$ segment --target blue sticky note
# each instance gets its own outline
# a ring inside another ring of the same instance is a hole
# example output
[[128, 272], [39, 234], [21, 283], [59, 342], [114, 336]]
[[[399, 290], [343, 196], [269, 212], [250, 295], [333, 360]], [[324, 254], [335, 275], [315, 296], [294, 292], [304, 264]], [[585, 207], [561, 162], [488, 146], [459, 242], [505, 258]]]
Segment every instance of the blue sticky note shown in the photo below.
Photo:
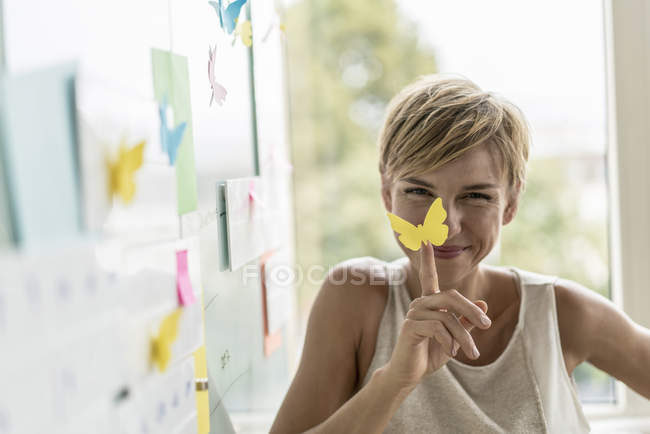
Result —
[[6, 76], [0, 79], [0, 146], [13, 243], [23, 247], [32, 247], [69, 240], [80, 234], [82, 226], [79, 172], [75, 119], [76, 119], [74, 90], [75, 64], [65, 64], [14, 76]]

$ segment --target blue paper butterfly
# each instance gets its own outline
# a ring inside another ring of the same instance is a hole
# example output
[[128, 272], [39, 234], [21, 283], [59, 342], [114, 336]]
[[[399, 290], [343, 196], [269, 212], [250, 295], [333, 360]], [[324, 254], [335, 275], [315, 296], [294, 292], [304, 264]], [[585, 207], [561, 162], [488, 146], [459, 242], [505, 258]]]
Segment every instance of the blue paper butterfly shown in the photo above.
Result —
[[162, 150], [168, 154], [171, 165], [174, 165], [178, 149], [181, 143], [186, 126], [186, 122], [183, 122], [178, 125], [172, 130], [170, 130], [167, 124], [167, 99], [165, 96], [162, 102], [159, 106], [160, 123], [160, 128], [161, 146]]
[[243, 7], [247, 0], [235, 0], [226, 7], [223, 7], [223, 0], [216, 1], [209, 1], [208, 3], [214, 8], [218, 15], [221, 27], [229, 34], [232, 34], [235, 28], [235, 20], [239, 17], [242, 6]]

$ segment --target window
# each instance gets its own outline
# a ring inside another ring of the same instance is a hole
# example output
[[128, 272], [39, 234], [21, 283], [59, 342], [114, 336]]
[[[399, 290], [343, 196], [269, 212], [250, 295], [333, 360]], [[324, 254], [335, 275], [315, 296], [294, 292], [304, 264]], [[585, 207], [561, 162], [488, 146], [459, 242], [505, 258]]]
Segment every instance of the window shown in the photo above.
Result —
[[[485, 89], [499, 93], [520, 107], [530, 123], [533, 142], [527, 185], [517, 218], [503, 230], [500, 244], [487, 260], [576, 281], [619, 303], [620, 280], [626, 281], [625, 294], [635, 294], [634, 300], [648, 301], [648, 295], [640, 295], [640, 285], [650, 279], [638, 271], [650, 268], [637, 262], [648, 259], [650, 240], [647, 236], [637, 255], [621, 266], [619, 235], [610, 231], [610, 222], [618, 228], [618, 198], [611, 196], [610, 183], [618, 183], [609, 150], [613, 144], [606, 58], [605, 9], [602, 2], [580, 1], [521, 2], [506, 0], [495, 2], [382, 0], [370, 6], [338, 0], [289, 1], [287, 20], [290, 31], [288, 45], [292, 116], [292, 137], [296, 192], [297, 254], [300, 265], [322, 264], [328, 266], [351, 257], [368, 255], [386, 259], [403, 256], [387, 228], [379, 195], [375, 143], [383, 109], [395, 92], [421, 74], [436, 72], [461, 73]], [[584, 406], [621, 404], [624, 397], [619, 382], [585, 362], [572, 373]], [[650, 217], [647, 179], [639, 175], [635, 182], [642, 181], [634, 192], [646, 207], [621, 209], [620, 228], [634, 222], [621, 233], [623, 244], [637, 241], [632, 234], [639, 233], [643, 216]], [[320, 283], [304, 283], [299, 294], [304, 328], [312, 299]], [[635, 31], [642, 35], [642, 20], [650, 14], [641, 5], [617, 7], [631, 9], [619, 23], [635, 21]], [[637, 104], [624, 107], [617, 117], [641, 113], [650, 105], [650, 86], [646, 85]], [[628, 63], [641, 71], [631, 78], [639, 79], [648, 68], [638, 54], [643, 46], [626, 51]], [[638, 162], [622, 150], [628, 164], [649, 164], [648, 150], [641, 150]], [[640, 322], [641, 307], [621, 305], [635, 321]], [[627, 191], [636, 184], [627, 179], [621, 205], [632, 200]], [[636, 270], [638, 274], [628, 278], [628, 270]], [[633, 118], [641, 129], [640, 115]]]
[[[506, 0], [497, 2], [428, 2], [424, 12], [422, 3], [401, 2], [407, 13], [420, 24], [422, 39], [433, 45], [442, 71], [460, 72], [483, 88], [503, 95], [521, 108], [530, 123], [533, 142], [526, 190], [522, 198], [517, 218], [503, 229], [499, 252], [490, 259], [494, 262], [574, 280], [610, 298], [608, 231], [608, 201], [606, 171], [606, 81], [603, 6], [599, 2], [583, 1], [568, 3], [559, 1], [527, 3]], [[615, 401], [614, 379], [587, 363], [582, 363], [573, 373], [582, 403], [611, 403]]]

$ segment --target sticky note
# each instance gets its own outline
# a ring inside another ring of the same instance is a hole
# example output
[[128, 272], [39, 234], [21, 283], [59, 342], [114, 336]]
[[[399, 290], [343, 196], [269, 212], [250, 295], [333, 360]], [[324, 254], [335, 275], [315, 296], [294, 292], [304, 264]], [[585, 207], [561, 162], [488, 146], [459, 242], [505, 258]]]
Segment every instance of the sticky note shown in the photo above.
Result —
[[108, 174], [109, 180], [107, 184], [109, 189], [109, 196], [117, 195], [125, 203], [129, 203], [133, 198], [136, 190], [135, 179], [135, 173], [142, 165], [145, 140], [128, 149], [123, 142], [120, 146], [118, 156], [116, 161], [107, 160]]
[[205, 391], [196, 391], [197, 404], [198, 424], [198, 433], [203, 434], [208, 434], [210, 431], [210, 416], [209, 397], [209, 393], [206, 389]]
[[169, 104], [173, 111], [176, 119], [186, 123], [185, 130], [176, 154], [175, 163], [177, 190], [177, 206], [179, 215], [197, 210], [197, 186], [194, 151], [192, 117], [190, 99], [189, 76], [187, 58], [170, 52], [152, 48], [152, 66], [155, 98], [161, 102], [166, 95], [169, 99]]
[[[226, 248], [230, 271], [234, 271], [246, 263], [259, 256], [264, 252], [265, 244], [264, 219], [265, 213], [262, 206], [253, 205], [253, 201], [259, 203], [254, 196], [263, 197], [265, 186], [261, 178], [255, 177], [251, 178], [244, 178], [230, 179], [225, 182], [225, 190], [224, 194], [225, 204], [218, 205], [226, 208], [221, 208], [220, 212], [225, 211], [224, 225], [222, 227], [223, 240], [226, 241]], [[254, 183], [254, 190], [257, 195], [251, 195], [251, 179]]]
[[[198, 426], [198, 433], [202, 434], [206, 434], [210, 432], [210, 412], [208, 390], [200, 390], [196, 392], [196, 398]], [[194, 352], [195, 365], [195, 376], [198, 378], [207, 378], [208, 374], [206, 356], [206, 351], [205, 344]]]
[[177, 290], [179, 303], [184, 306], [190, 305], [196, 301], [190, 278], [188, 269], [187, 250], [184, 250], [176, 252], [177, 258]]
[[78, 162], [75, 118], [76, 108], [74, 89], [76, 71], [75, 64], [64, 64], [17, 75], [4, 75], [0, 81], [0, 159], [3, 167], [0, 171], [6, 191], [2, 193], [2, 225], [6, 225], [4, 238], [24, 247], [40, 246], [44, 243], [65, 241], [78, 236], [82, 229], [81, 190]]
[[426, 215], [423, 223], [416, 226], [405, 220], [389, 212], [387, 214], [389, 218], [392, 229], [401, 235], [398, 238], [403, 245], [411, 250], [415, 251], [419, 250], [423, 242], [430, 241], [433, 245], [440, 246], [446, 241], [448, 234], [448, 226], [444, 224], [447, 214], [443, 207], [441, 198], [437, 198], [430, 207]]
[[161, 372], [165, 371], [171, 358], [171, 347], [176, 339], [178, 334], [178, 325], [180, 317], [182, 313], [182, 308], [179, 308], [164, 318], [159, 328], [158, 335], [151, 340], [151, 359], [154, 364], [156, 364]]

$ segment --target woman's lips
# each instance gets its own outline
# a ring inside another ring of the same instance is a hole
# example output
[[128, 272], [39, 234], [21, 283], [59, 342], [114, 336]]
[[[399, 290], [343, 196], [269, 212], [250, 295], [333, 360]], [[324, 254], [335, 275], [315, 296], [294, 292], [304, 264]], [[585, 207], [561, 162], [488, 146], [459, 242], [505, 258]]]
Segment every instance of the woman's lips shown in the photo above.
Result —
[[449, 246], [440, 247], [434, 246], [434, 255], [438, 258], [447, 259], [455, 257], [461, 254], [465, 249], [464, 247], [451, 245]]

